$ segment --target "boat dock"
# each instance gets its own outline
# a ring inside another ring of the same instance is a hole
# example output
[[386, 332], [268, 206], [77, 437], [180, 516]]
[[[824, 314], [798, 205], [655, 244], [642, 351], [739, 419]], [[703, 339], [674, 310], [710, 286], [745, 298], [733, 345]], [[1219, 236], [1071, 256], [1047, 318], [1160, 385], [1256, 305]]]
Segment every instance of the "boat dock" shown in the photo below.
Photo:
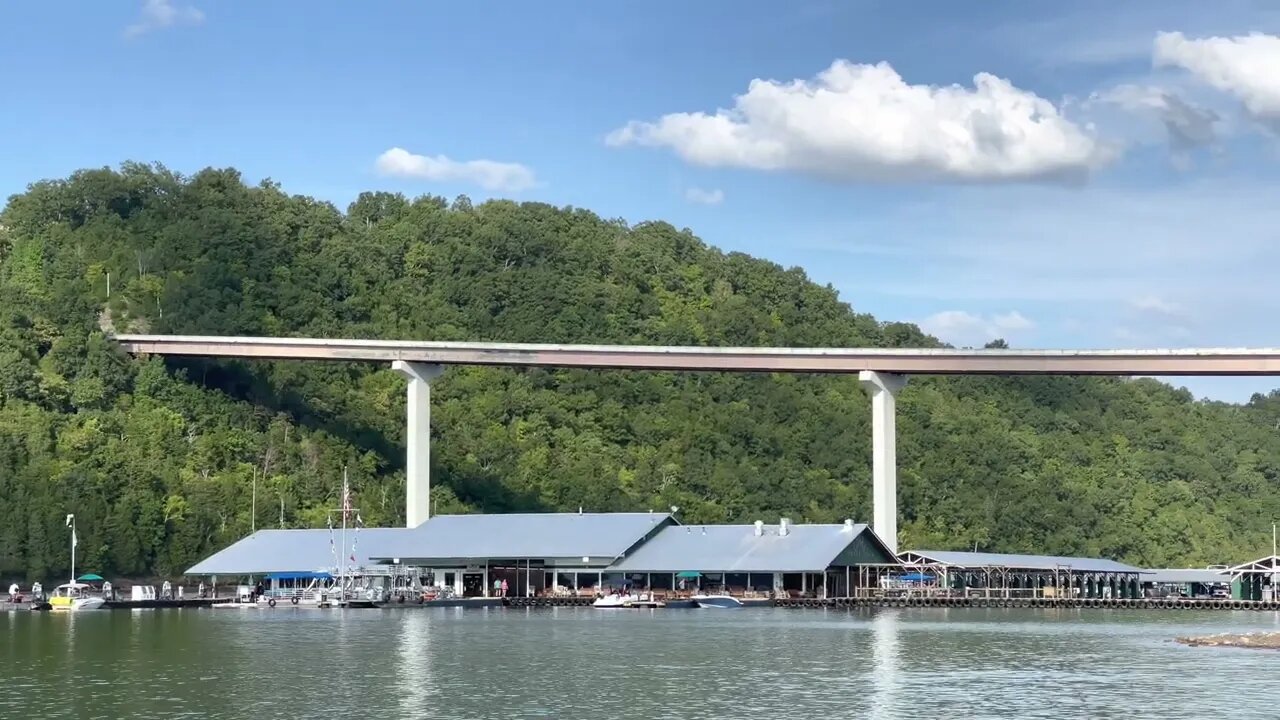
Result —
[[1068, 609], [1182, 610], [1235, 610], [1280, 611], [1280, 601], [1174, 598], [1028, 598], [948, 597], [899, 597], [805, 598], [780, 598], [770, 601], [773, 606], [787, 608], [847, 608], [870, 607], [995, 608], [1000, 609], [1023, 608]]
[[[769, 598], [747, 598], [740, 600], [745, 607], [774, 607], [794, 609], [915, 608], [988, 609], [1094, 609], [1129, 610], [1239, 610], [1280, 612], [1280, 601], [1172, 598], [1109, 599], [1105, 598], [907, 597]], [[373, 607], [386, 609], [442, 608], [500, 608], [590, 607], [595, 598], [568, 596], [564, 597], [451, 598], [438, 600], [376, 603]], [[217, 602], [211, 598], [174, 600], [110, 601], [102, 607], [109, 610], [207, 608]], [[0, 599], [0, 611], [22, 611], [30, 609], [29, 603], [14, 604]], [[675, 600], [666, 602], [665, 607], [673, 609], [691, 607], [692, 603]], [[221, 598], [217, 601], [226, 601], [231, 598]]]

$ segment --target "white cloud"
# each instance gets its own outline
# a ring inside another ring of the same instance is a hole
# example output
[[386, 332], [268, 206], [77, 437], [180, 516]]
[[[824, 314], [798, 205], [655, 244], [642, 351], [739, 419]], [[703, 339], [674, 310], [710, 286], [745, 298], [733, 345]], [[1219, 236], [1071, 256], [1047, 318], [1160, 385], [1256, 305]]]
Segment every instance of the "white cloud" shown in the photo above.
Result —
[[137, 21], [127, 27], [124, 32], [126, 37], [136, 37], [152, 31], [179, 25], [196, 25], [204, 22], [205, 16], [201, 10], [189, 5], [175, 5], [169, 0], [145, 0]]
[[718, 205], [722, 203], [724, 199], [724, 194], [722, 190], [718, 189], [709, 190], [693, 187], [686, 189], [685, 195], [685, 199], [690, 202], [697, 204], [710, 205]]
[[1133, 310], [1146, 314], [1169, 317], [1184, 317], [1184, 312], [1178, 304], [1169, 301], [1155, 295], [1148, 294], [1133, 299], [1130, 303]]
[[1280, 124], [1280, 37], [1258, 33], [1231, 37], [1213, 37], [1191, 40], [1179, 32], [1157, 34], [1154, 45], [1153, 62], [1158, 67], [1179, 67], [1188, 71], [1199, 80], [1218, 90], [1229, 94], [1241, 101], [1250, 116], [1264, 123]]
[[986, 316], [961, 310], [950, 310], [937, 313], [919, 322], [919, 326], [926, 332], [954, 345], [967, 346], [979, 346], [996, 339], [1004, 339], [1008, 340], [1010, 336], [1034, 329], [1035, 323], [1017, 311]]
[[414, 154], [396, 146], [384, 152], [376, 159], [375, 168], [379, 173], [388, 176], [419, 179], [440, 182], [452, 181], [474, 183], [487, 190], [516, 192], [534, 187], [537, 183], [533, 170], [521, 164], [484, 160], [456, 161], [442, 155], [428, 156]]
[[1052, 103], [991, 74], [981, 73], [974, 77], [974, 87], [910, 85], [888, 63], [870, 65], [838, 60], [811, 80], [783, 82], [753, 79], [746, 93], [736, 97], [733, 109], [668, 114], [653, 122], [632, 121], [605, 138], [610, 146], [636, 145], [669, 147], [687, 161], [700, 165], [795, 171], [837, 181], [945, 181], [1078, 180], [1115, 157], [1115, 149], [1099, 142], [1090, 132], [1064, 117]]
[[1159, 87], [1128, 84], [1124, 84], [1092, 95], [1087, 102], [1086, 107], [1095, 103], [1110, 103], [1131, 112], [1152, 114], [1160, 120], [1166, 130], [1171, 151], [1179, 162], [1185, 162], [1190, 152], [1197, 148], [1217, 145], [1218, 141], [1216, 126], [1222, 118], [1213, 110], [1190, 102], [1173, 90]]

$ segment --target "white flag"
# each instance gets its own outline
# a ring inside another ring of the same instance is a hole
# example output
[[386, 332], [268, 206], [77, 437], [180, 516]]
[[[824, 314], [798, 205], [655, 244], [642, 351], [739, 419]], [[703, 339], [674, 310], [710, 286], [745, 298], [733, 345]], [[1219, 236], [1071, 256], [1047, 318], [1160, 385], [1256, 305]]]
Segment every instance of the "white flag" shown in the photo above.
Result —
[[74, 518], [74, 514], [67, 514], [66, 516], [65, 525], [70, 527]]

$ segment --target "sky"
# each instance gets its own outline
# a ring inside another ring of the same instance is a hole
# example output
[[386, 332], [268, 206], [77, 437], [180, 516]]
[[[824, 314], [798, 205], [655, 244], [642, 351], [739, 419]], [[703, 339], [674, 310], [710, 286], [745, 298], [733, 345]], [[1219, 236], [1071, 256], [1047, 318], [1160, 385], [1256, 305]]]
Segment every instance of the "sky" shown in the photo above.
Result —
[[[270, 177], [290, 192], [317, 196], [343, 208], [363, 190], [540, 201], [582, 207], [633, 222], [657, 219], [691, 229], [712, 245], [803, 268], [859, 311], [914, 323], [955, 346], [978, 346], [996, 337], [1022, 348], [1280, 347], [1280, 296], [1271, 283], [1280, 255], [1280, 3], [1248, 0], [1036, 3], [858, 0], [602, 3], [560, 1], [447, 3], [189, 0], [0, 4], [0, 88], [0, 193], [8, 197], [33, 181], [130, 160], [161, 162], [180, 173], [232, 165], [253, 182]], [[1272, 379], [1178, 379], [1198, 396], [1238, 401], [1280, 385]]]

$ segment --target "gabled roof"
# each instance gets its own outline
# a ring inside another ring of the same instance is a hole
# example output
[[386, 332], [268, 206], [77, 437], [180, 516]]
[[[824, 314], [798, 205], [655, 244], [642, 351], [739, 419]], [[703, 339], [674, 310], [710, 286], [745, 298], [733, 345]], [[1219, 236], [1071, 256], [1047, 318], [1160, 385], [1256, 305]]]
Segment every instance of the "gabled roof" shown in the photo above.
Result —
[[1134, 573], [1145, 573], [1141, 569], [1111, 560], [1089, 558], [959, 551], [924, 550], [909, 550], [898, 555], [909, 564], [921, 561], [968, 569], [994, 567], [1013, 569], [1040, 570], [1068, 569], [1079, 572]]
[[692, 571], [723, 572], [821, 572], [830, 566], [857, 541], [871, 546], [864, 549], [874, 562], [896, 563], [894, 556], [865, 524], [849, 525], [791, 525], [787, 535], [780, 534], [778, 526], [764, 526], [762, 535], [756, 535], [756, 525], [669, 526], [611, 567], [611, 571], [634, 572], [669, 572]]
[[1229, 568], [1226, 572], [1234, 574], [1251, 573], [1271, 573], [1280, 572], [1280, 556], [1273, 555], [1261, 558]]
[[[186, 575], [256, 575], [274, 572], [308, 572], [331, 571], [337, 568], [342, 552], [341, 531], [324, 529], [269, 529], [256, 532], [198, 563], [186, 571]], [[412, 531], [400, 528], [364, 528], [357, 533], [353, 528], [346, 531], [346, 550], [349, 555], [355, 542], [355, 567], [365, 567], [376, 564], [370, 559], [394, 539]]]
[[408, 565], [475, 559], [571, 559], [579, 561], [586, 557], [604, 565], [625, 553], [635, 545], [672, 522], [668, 513], [529, 513], [525, 514], [449, 515], [435, 516], [419, 526], [401, 534], [381, 548], [375, 559], [388, 560], [397, 558]]
[[1222, 569], [1190, 568], [1168, 568], [1166, 569], [1152, 569], [1145, 571], [1150, 574], [1143, 577], [1141, 581], [1159, 584], [1186, 584], [1190, 583], [1209, 584], [1229, 583], [1231, 579], [1229, 571]]

